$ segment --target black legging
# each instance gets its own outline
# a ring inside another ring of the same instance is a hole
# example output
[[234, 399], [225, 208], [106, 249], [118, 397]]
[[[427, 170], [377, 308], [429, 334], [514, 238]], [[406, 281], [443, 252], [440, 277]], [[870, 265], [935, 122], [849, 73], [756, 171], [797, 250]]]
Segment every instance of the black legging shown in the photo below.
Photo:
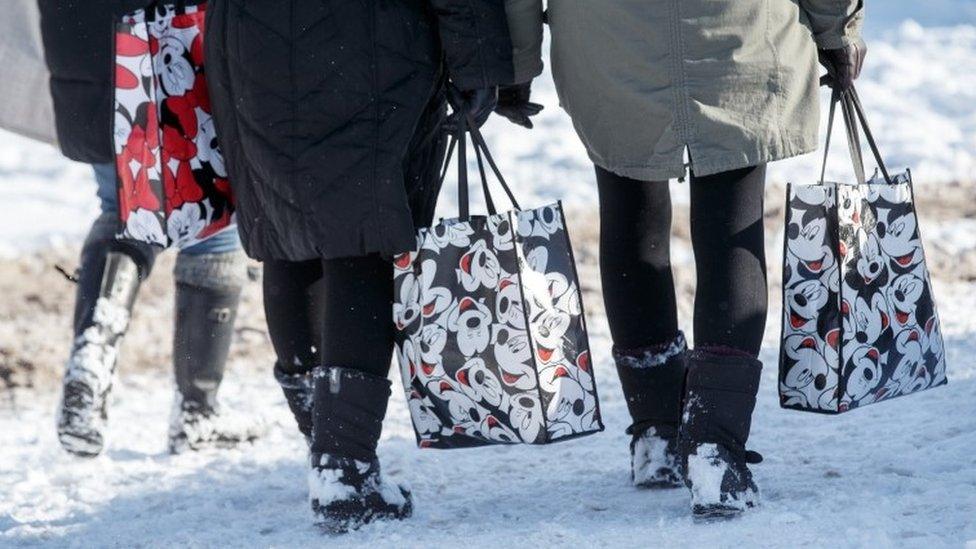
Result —
[[287, 373], [303, 373], [318, 365], [335, 366], [359, 370], [384, 377], [388, 374], [392, 356], [394, 329], [392, 318], [393, 274], [391, 261], [375, 255], [362, 257], [296, 262], [270, 260], [264, 263], [264, 305], [271, 341], [277, 356], [279, 366]]
[[[765, 326], [767, 299], [763, 219], [763, 197], [765, 178], [765, 164], [703, 177], [691, 176], [691, 229], [697, 276], [694, 322], [694, 340], [698, 348], [758, 355]], [[600, 260], [605, 307], [615, 347], [623, 351], [664, 344], [674, 339], [678, 331], [675, 289], [670, 260], [671, 203], [668, 182], [662, 181], [647, 182], [626, 178], [597, 167], [601, 219]]]

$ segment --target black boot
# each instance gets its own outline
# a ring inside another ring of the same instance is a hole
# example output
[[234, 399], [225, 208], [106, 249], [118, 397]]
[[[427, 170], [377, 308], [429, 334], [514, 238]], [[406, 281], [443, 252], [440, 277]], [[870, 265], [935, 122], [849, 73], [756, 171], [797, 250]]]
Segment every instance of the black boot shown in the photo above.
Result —
[[174, 343], [173, 348], [174, 373], [177, 387], [169, 433], [169, 448], [173, 454], [187, 449], [196, 450], [206, 447], [229, 447], [258, 438], [265, 431], [262, 422], [231, 411], [217, 403], [217, 394], [223, 375], [233, 335], [234, 326], [245, 274], [244, 258], [241, 251], [215, 254], [179, 255], [174, 272], [176, 282]]
[[311, 445], [313, 424], [313, 380], [311, 372], [303, 373], [287, 373], [277, 363], [274, 368], [274, 377], [281, 387], [288, 406], [295, 418], [300, 432], [305, 436], [307, 444]]
[[59, 441], [66, 450], [76, 455], [88, 457], [98, 455], [104, 446], [104, 430], [107, 419], [106, 401], [111, 388], [120, 343], [128, 327], [129, 320], [140, 282], [150, 269], [156, 253], [148, 246], [135, 245], [123, 248], [114, 238], [117, 222], [115, 213], [104, 213], [94, 222], [82, 249], [74, 317], [74, 339], [63, 382], [63, 391], [57, 414], [57, 428]]
[[390, 383], [387, 379], [350, 369], [319, 367], [314, 370], [314, 421], [309, 480], [309, 499], [318, 524], [329, 533], [340, 533], [355, 529], [375, 520], [407, 518], [412, 512], [412, 499], [409, 491], [385, 478], [381, 473], [376, 450], [390, 393]]
[[689, 354], [683, 421], [681, 427], [681, 448], [686, 474], [686, 484], [691, 490], [693, 516], [703, 519], [734, 517], [759, 503], [759, 492], [747, 464], [761, 462], [761, 455], [745, 450], [761, 374], [762, 363], [752, 357], [714, 354], [697, 350]]
[[649, 488], [667, 488], [680, 487], [683, 482], [678, 445], [678, 432], [681, 420], [682, 400], [685, 371], [686, 342], [680, 331], [678, 336], [669, 344], [630, 351], [613, 350], [613, 355], [633, 424], [626, 430], [632, 437], [630, 448], [631, 454], [632, 480], [636, 486]]

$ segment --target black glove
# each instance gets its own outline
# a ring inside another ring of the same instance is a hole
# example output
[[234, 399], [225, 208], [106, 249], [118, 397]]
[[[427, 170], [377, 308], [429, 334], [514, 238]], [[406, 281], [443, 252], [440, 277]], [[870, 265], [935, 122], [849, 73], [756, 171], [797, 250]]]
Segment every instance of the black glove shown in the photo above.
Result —
[[827, 69], [828, 74], [821, 79], [821, 84], [826, 84], [839, 91], [845, 91], [851, 88], [854, 82], [858, 77], [862, 68], [867, 49], [863, 40], [859, 38], [844, 48], [825, 50], [818, 50], [820, 63]]
[[442, 125], [446, 131], [452, 133], [456, 132], [460, 113], [465, 112], [470, 114], [479, 128], [484, 124], [498, 103], [498, 86], [469, 90], [461, 90], [449, 85], [448, 92], [448, 100], [453, 110]]
[[529, 129], [533, 128], [533, 123], [529, 118], [536, 115], [544, 108], [541, 104], [530, 102], [531, 90], [531, 81], [523, 84], [504, 86], [499, 89], [498, 103], [495, 109], [496, 113], [506, 118], [511, 122]]

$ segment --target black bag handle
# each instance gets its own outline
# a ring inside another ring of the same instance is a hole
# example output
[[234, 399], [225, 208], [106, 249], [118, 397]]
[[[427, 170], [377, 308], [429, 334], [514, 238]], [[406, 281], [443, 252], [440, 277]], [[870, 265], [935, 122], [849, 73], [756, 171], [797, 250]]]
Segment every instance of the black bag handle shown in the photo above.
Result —
[[[470, 114], [466, 114], [469, 130], [472, 136], [472, 140], [476, 146], [476, 152], [479, 147], [486, 160], [493, 172], [500, 185], [505, 192], [514, 209], [519, 210], [521, 209], [511, 189], [502, 175], [489, 150], [486, 142], [477, 125]], [[489, 195], [487, 181], [482, 170], [482, 175], [486, 199]]]
[[858, 184], [865, 184], [866, 182], [859, 130], [859, 126], [863, 130], [878, 166], [888, 184], [893, 184], [865, 115], [855, 88], [851, 86], [849, 90], [841, 92], [836, 90], [832, 91], [828, 121], [827, 134], [820, 178], [820, 184], [824, 183], [827, 162], [837, 104], [840, 103], [845, 125], [845, 131]]
[[476, 145], [474, 149], [482, 184], [483, 194], [485, 199], [489, 215], [495, 215], [497, 212], [487, 184], [487, 179], [481, 152], [481, 148]]
[[829, 152], [837, 104], [841, 104], [842, 115], [844, 120], [845, 130], [849, 151], [853, 165], [857, 182], [861, 184], [865, 183], [865, 174], [863, 164], [863, 157], [860, 145], [860, 140], [849, 104], [844, 98], [843, 93], [835, 90], [831, 94], [830, 110], [828, 116], [828, 123], [826, 140], [820, 180], [824, 184], [827, 159]]
[[884, 178], [889, 185], [893, 183], [883, 159], [878, 146], [868, 124], [865, 113], [856, 89], [852, 86], [849, 93], [851, 103], [864, 131], [865, 136], [871, 149], [877, 163], [878, 167], [882, 173]]
[[458, 117], [457, 131], [451, 136], [440, 177], [441, 186], [446, 177], [453, 154], [456, 148], [458, 157], [458, 192], [459, 220], [470, 221], [470, 204], [467, 168], [467, 134], [470, 133], [475, 152], [481, 179], [481, 184], [489, 215], [497, 215], [497, 210], [490, 190], [484, 163], [486, 161], [515, 209], [521, 209], [512, 192], [497, 166], [477, 125], [471, 115], [467, 113]]
[[848, 98], [842, 96], [840, 104], [845, 127], [845, 134], [847, 139], [849, 151], [854, 168], [856, 181], [860, 184], [865, 184], [866, 180], [861, 142], [859, 129]]
[[145, 17], [146, 22], [151, 22], [155, 21], [158, 9], [161, 5], [170, 4], [170, 3], [174, 5], [176, 14], [180, 15], [185, 14], [187, 2], [186, 0], [173, 0], [164, 4], [164, 0], [153, 0], [145, 9], [146, 16]]

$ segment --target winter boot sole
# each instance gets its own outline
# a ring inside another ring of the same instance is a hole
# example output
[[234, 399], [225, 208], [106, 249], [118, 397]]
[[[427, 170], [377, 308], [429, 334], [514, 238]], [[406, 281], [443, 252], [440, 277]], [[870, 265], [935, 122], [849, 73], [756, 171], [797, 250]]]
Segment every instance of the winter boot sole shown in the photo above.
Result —
[[635, 483], [635, 487], [644, 490], [668, 490], [680, 488], [684, 488], [685, 486], [683, 480], [679, 479], [673, 480], [652, 480], [639, 483]]
[[694, 505], [692, 509], [693, 519], [696, 523], [707, 523], [724, 521], [734, 519], [744, 514], [747, 509], [752, 509], [757, 506], [752, 503], [747, 503], [745, 510], [739, 507], [732, 507], [720, 505]]
[[78, 457], [89, 458], [94, 458], [101, 454], [103, 447], [103, 443], [100, 437], [96, 439], [90, 434], [89, 435], [60, 432], [58, 436], [60, 443], [64, 450]]
[[400, 491], [406, 501], [402, 509], [392, 512], [378, 512], [365, 509], [362, 505], [351, 502], [346, 506], [339, 508], [328, 508], [328, 506], [320, 506], [317, 501], [312, 501], [312, 511], [316, 518], [315, 525], [326, 534], [339, 535], [357, 530], [366, 525], [378, 521], [403, 520], [412, 516], [413, 504], [410, 492], [400, 487]]
[[[67, 410], [86, 409], [92, 396], [92, 391], [88, 384], [77, 380], [67, 382], [64, 388], [64, 396], [58, 412], [58, 421], [57, 432], [59, 441], [64, 450], [79, 457], [91, 458], [99, 455], [103, 449], [105, 440], [102, 431], [90, 422], [78, 419], [83, 416]], [[105, 424], [105, 410], [87, 411], [87, 413], [95, 413], [100, 415], [101, 419], [95, 421]]]

